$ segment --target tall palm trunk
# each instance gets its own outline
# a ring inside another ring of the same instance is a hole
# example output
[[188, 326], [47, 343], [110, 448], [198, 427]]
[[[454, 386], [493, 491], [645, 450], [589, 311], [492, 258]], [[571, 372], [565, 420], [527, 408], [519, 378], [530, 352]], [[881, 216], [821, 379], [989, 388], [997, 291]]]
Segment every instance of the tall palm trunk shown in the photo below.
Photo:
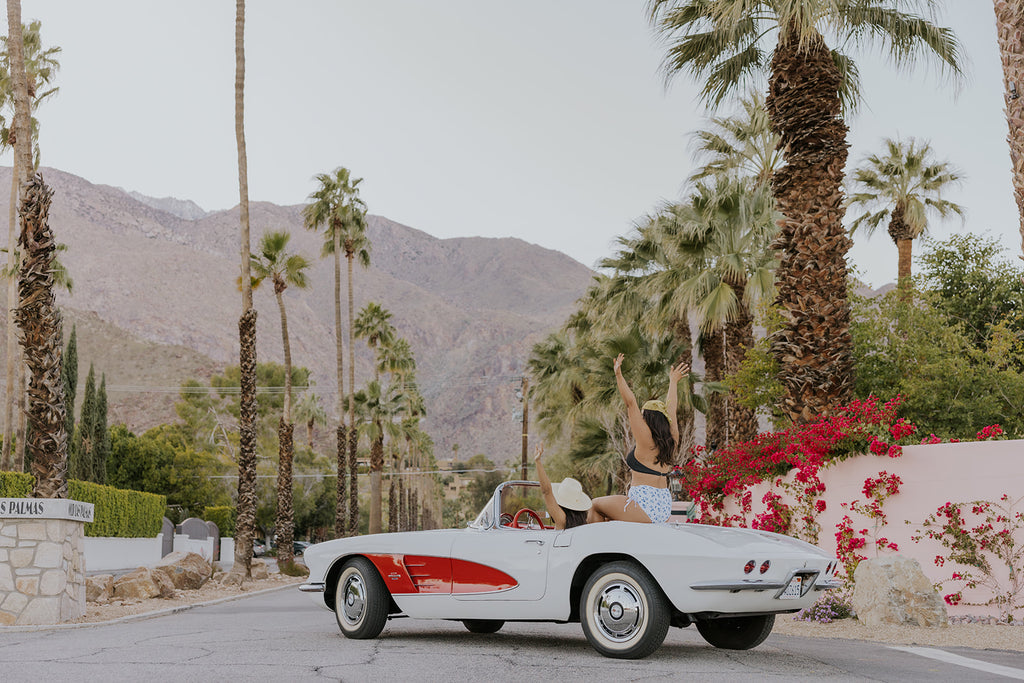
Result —
[[899, 204], [892, 211], [888, 229], [888, 233], [897, 247], [898, 253], [898, 276], [897, 283], [903, 298], [907, 297], [911, 283], [912, 241], [914, 236], [905, 219], [905, 207]]
[[346, 252], [348, 272], [348, 302], [349, 386], [348, 402], [349, 428], [349, 520], [348, 531], [350, 536], [357, 536], [359, 531], [358, 470], [357, 452], [358, 440], [355, 418], [354, 383], [354, 315], [353, 272], [353, 255]]
[[294, 427], [291, 416], [292, 370], [286, 311], [283, 298], [284, 280], [275, 278], [275, 294], [279, 307], [281, 322], [285, 372], [285, 390], [283, 416], [278, 428], [279, 440], [279, 463], [277, 485], [277, 501], [276, 532], [278, 547], [278, 563], [285, 564], [293, 562], [293, 481], [292, 468], [294, 449], [293, 443]]
[[9, 209], [8, 262], [7, 269], [8, 277], [7, 300], [8, 305], [7, 316], [7, 338], [5, 412], [4, 428], [2, 448], [0, 452], [0, 470], [12, 469], [12, 437], [14, 433], [14, 410], [17, 399], [15, 388], [16, 369], [20, 355], [17, 349], [16, 327], [14, 322], [17, 305], [17, 250], [11, 247], [17, 242], [17, 207], [18, 187], [20, 180], [16, 154], [13, 161]]
[[[729, 438], [726, 414], [726, 403], [724, 393], [709, 393], [706, 397], [708, 408], [706, 419], [706, 435], [705, 442], [708, 449], [712, 450], [725, 446], [728, 442]], [[705, 382], [719, 382], [723, 379], [724, 361], [724, 347], [723, 332], [720, 328], [700, 336], [705, 365]]]
[[32, 427], [28, 449], [32, 462], [32, 473], [35, 478], [33, 497], [46, 498], [67, 498], [67, 452], [66, 413], [62, 383], [60, 379], [62, 350], [61, 316], [53, 295], [52, 261], [55, 248], [53, 235], [48, 226], [48, 213], [53, 191], [45, 186], [40, 175], [35, 175], [23, 188], [23, 199], [21, 207], [22, 227], [19, 243], [24, 252], [19, 285], [20, 303], [16, 317], [27, 362], [32, 371], [29, 390], [29, 411]]
[[[740, 302], [736, 317], [725, 325], [726, 344], [724, 358], [726, 375], [735, 375], [739, 370], [746, 353], [754, 344], [752, 315], [744, 302], [745, 284], [741, 280], [729, 283]], [[730, 391], [727, 396], [728, 432], [730, 442], [739, 442], [752, 440], [758, 434], [758, 425], [755, 410], [739, 404], [734, 392]]]
[[339, 424], [336, 434], [336, 448], [337, 470], [336, 493], [337, 499], [335, 521], [335, 537], [343, 537], [347, 533], [347, 519], [346, 512], [348, 504], [347, 496], [346, 471], [347, 430], [345, 425], [343, 370], [344, 358], [342, 328], [341, 283], [341, 243], [340, 226], [336, 224], [332, 226], [334, 243], [335, 299], [336, 368], [337, 390], [337, 408]]
[[842, 184], [848, 148], [838, 92], [841, 77], [822, 38], [816, 34], [801, 46], [792, 27], [780, 40], [773, 57], [766, 105], [773, 131], [778, 134], [787, 164], [773, 175], [772, 188], [778, 210], [782, 213], [779, 235], [773, 246], [780, 252], [777, 273], [778, 298], [785, 325], [773, 338], [772, 351], [779, 361], [780, 378], [785, 389], [780, 408], [795, 423], [811, 422], [852, 398], [853, 382], [853, 360], [845, 256], [852, 243], [842, 225], [844, 212]]
[[370, 463], [370, 502], [369, 533], [373, 534], [382, 532], [382, 474], [384, 463], [383, 426], [377, 423], [378, 435], [371, 444]]
[[240, 205], [240, 256], [243, 311], [239, 320], [240, 360], [239, 474], [236, 524], [235, 571], [242, 572], [247, 576], [251, 575], [252, 548], [255, 529], [256, 497], [256, 312], [252, 305], [252, 295], [250, 269], [250, 241], [246, 151], [244, 129], [244, 88], [245, 66], [244, 43], [245, 0], [236, 0], [235, 55], [236, 59], [235, 90], [235, 128], [237, 149]]
[[1019, 0], [994, 0], [997, 35], [1004, 78], [1004, 99], [1006, 116], [1009, 128], [1008, 139], [1013, 177], [1014, 194], [1020, 217], [1019, 228], [1024, 254], [1024, 11]]

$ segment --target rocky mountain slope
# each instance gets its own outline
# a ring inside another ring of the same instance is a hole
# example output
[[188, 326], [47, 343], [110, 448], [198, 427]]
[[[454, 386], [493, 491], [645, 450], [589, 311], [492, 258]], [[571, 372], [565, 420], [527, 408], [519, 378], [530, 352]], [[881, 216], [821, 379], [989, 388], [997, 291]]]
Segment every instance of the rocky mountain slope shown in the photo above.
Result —
[[[187, 203], [177, 200], [141, 201], [120, 188], [94, 184], [58, 170], [43, 168], [44, 179], [55, 191], [50, 221], [58, 240], [69, 247], [61, 256], [74, 280], [73, 293], [57, 296], [68, 320], [77, 322], [83, 377], [91, 359], [106, 372], [113, 415], [138, 430], [173, 419], [174, 389], [188, 377], [204, 377], [237, 361], [237, 322], [242, 307], [238, 287], [238, 208], [189, 219], [175, 214]], [[445, 457], [457, 443], [462, 455], [484, 452], [497, 461], [519, 456], [521, 429], [511, 416], [518, 404], [515, 395], [531, 346], [563, 322], [594, 273], [568, 256], [514, 239], [459, 238], [442, 240], [379, 216], [370, 216], [368, 233], [372, 244], [372, 267], [355, 271], [355, 309], [376, 300], [393, 314], [392, 322], [411, 345], [418, 364], [418, 381], [427, 401], [426, 429], [434, 439], [437, 457]], [[291, 248], [313, 260], [309, 290], [285, 292], [293, 361], [312, 370], [313, 388], [330, 416], [335, 414], [333, 262], [319, 258], [322, 236], [303, 229], [300, 207], [253, 202], [250, 207], [253, 247], [266, 230], [288, 230], [292, 235]], [[280, 318], [270, 282], [256, 292], [259, 360], [282, 361]], [[372, 378], [371, 355], [357, 339], [356, 385]], [[10, 187], [10, 168], [0, 168], [0, 186]], [[7, 215], [7, 192], [0, 192], [0, 215]]]

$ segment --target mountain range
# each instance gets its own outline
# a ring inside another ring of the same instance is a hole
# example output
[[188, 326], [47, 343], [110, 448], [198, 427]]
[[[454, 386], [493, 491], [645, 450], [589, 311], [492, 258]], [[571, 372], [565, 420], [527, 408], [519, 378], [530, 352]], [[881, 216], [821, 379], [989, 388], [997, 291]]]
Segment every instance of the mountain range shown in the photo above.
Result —
[[[55, 191], [49, 221], [58, 242], [68, 246], [60, 255], [73, 280], [72, 292], [58, 292], [67, 334], [77, 327], [81, 387], [90, 363], [106, 375], [111, 419], [137, 431], [176, 419], [173, 407], [179, 385], [189, 378], [204, 380], [238, 361], [238, 321], [242, 303], [237, 284], [239, 268], [239, 209], [206, 212], [189, 200], [151, 198], [118, 188], [94, 183], [56, 169], [43, 168], [43, 179]], [[398, 334], [409, 341], [417, 362], [417, 381], [426, 401], [427, 417], [422, 426], [434, 440], [436, 457], [445, 458], [457, 447], [461, 457], [483, 452], [497, 462], [519, 457], [522, 425], [512, 416], [519, 406], [516, 394], [532, 345], [560, 326], [591, 282], [594, 272], [566, 255], [513, 238], [436, 238], [378, 215], [368, 216], [368, 236], [372, 246], [370, 268], [356, 267], [354, 294], [356, 310], [373, 300], [391, 312]], [[325, 431], [332, 434], [336, 409], [333, 260], [320, 258], [323, 236], [303, 228], [301, 207], [251, 202], [250, 219], [253, 249], [267, 229], [291, 233], [290, 249], [312, 260], [309, 289], [285, 291], [293, 364], [309, 368], [315, 392], [332, 421]], [[283, 361], [279, 313], [270, 282], [256, 291], [258, 361]], [[373, 377], [372, 356], [363, 341], [356, 340], [356, 388]], [[0, 185], [10, 187], [11, 169], [0, 167]], [[0, 192], [0, 215], [7, 215], [7, 192]]]

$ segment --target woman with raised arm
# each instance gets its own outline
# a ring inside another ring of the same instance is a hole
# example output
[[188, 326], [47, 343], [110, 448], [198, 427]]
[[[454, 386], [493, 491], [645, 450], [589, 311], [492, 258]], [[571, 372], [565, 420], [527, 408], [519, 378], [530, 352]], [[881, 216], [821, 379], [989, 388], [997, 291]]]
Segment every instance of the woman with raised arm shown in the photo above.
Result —
[[541, 486], [541, 491], [549, 515], [552, 519], [556, 530], [567, 529], [587, 523], [588, 512], [591, 507], [591, 500], [583, 491], [580, 483], [575, 478], [566, 478], [560, 483], [552, 485], [542, 465], [543, 443], [537, 447], [534, 458], [539, 482]]
[[613, 362], [618, 390], [626, 406], [628, 419], [635, 446], [626, 456], [626, 464], [632, 473], [627, 496], [617, 495], [595, 498], [587, 521], [594, 522], [616, 520], [649, 523], [667, 522], [671, 514], [671, 494], [668, 488], [667, 474], [672, 471], [674, 455], [679, 438], [676, 416], [678, 382], [689, 370], [689, 363], [681, 362], [670, 369], [667, 401], [649, 400], [641, 408], [621, 372], [624, 355], [620, 353]]

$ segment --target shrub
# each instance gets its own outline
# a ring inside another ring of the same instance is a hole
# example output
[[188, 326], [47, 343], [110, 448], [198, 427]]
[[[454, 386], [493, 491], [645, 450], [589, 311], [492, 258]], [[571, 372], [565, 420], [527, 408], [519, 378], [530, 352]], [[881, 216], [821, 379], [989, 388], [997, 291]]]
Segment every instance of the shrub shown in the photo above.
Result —
[[203, 519], [207, 521], [211, 521], [217, 524], [221, 537], [233, 537], [235, 533], [235, 521], [236, 509], [231, 506], [213, 506], [204, 508]]

